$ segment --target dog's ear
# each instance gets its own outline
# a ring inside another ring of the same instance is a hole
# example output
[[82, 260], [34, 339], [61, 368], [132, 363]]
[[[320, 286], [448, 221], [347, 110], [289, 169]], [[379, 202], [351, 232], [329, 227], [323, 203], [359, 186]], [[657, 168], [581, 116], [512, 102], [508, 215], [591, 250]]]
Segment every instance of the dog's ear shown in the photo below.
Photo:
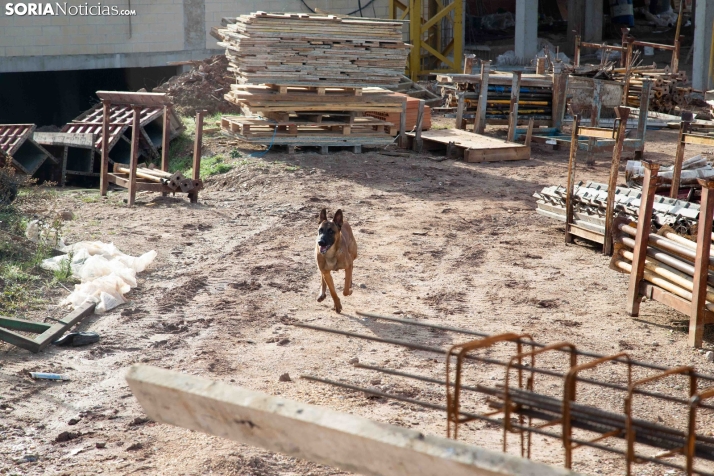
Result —
[[340, 229], [343, 223], [343, 214], [341, 209], [338, 209], [335, 213], [333, 218], [333, 222], [339, 227]]
[[322, 209], [319, 216], [319, 223], [323, 223], [322, 222], [327, 220], [327, 213], [326, 209]]

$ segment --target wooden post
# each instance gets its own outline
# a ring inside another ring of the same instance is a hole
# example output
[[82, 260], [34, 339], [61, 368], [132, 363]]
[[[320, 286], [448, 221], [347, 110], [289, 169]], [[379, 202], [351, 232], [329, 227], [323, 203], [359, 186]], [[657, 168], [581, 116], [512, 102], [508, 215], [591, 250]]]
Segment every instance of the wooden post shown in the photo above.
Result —
[[140, 116], [142, 108], [144, 107], [132, 105], [133, 115], [131, 141], [130, 163], [129, 186], [128, 191], [129, 195], [127, 203], [129, 207], [134, 206], [137, 188], [136, 180], [137, 178], [136, 174], [138, 163], [138, 158], [139, 138], [141, 133], [140, 128]]
[[[600, 80], [593, 79], [593, 96], [591, 108], [591, 113], [590, 124], [593, 128], [598, 126], [601, 113], [602, 102], [601, 99], [601, 90], [602, 84]], [[586, 164], [591, 165], [595, 164], [594, 156], [594, 152], [597, 142], [597, 138], [592, 137], [588, 139], [588, 147], [586, 160]]]
[[677, 198], [679, 191], [682, 166], [684, 158], [684, 153], [686, 144], [685, 141], [685, 135], [689, 130], [691, 122], [683, 119], [680, 125], [677, 147], [673, 169], [672, 182], [670, 190], [670, 198]]
[[201, 157], [203, 126], [203, 118], [207, 111], [203, 110], [197, 112], [196, 117], [196, 132], [194, 144], [193, 159], [193, 180], [200, 180], [200, 169]]
[[714, 215], [714, 180], [705, 180], [699, 179], [698, 183], [702, 186], [702, 194], [700, 207], [695, 265], [695, 271], [693, 279], [692, 305], [690, 317], [688, 342], [690, 346], [698, 348], [702, 346], [705, 320], [705, 307], [707, 290], [708, 270], [709, 266], [712, 234], [712, 223]]
[[509, 125], [507, 135], [507, 141], [512, 142], [514, 141], [518, 117], [518, 104], [520, 92], [521, 77], [522, 71], [513, 72], [511, 91], [510, 109], [509, 120]]
[[627, 41], [627, 48], [626, 57], [624, 85], [622, 103], [623, 106], [627, 106], [629, 92], [631, 73], [632, 63], [632, 56], [634, 43], [634, 38], [628, 36]]
[[579, 67], [580, 65], [580, 47], [581, 39], [580, 35], [575, 34], [574, 56], [573, 63], [575, 67]]
[[413, 147], [414, 152], [421, 153], [423, 148], [423, 144], [421, 136], [422, 132], [423, 122], [423, 117], [425, 104], [425, 100], [419, 100], [416, 125], [415, 136], [414, 140]]
[[643, 278], [645, 266], [645, 261], [648, 245], [649, 235], [651, 231], [651, 226], [654, 198], [656, 192], [657, 186], [661, 181], [657, 175], [660, 166], [644, 159], [643, 164], [645, 169], [644, 174], [643, 188], [641, 196], [641, 203], [639, 208], [637, 230], [635, 238], [635, 246], [633, 252], [632, 268], [630, 275], [626, 308], [626, 312], [633, 317], [638, 315], [641, 301], [640, 286]]
[[109, 140], [109, 129], [110, 111], [111, 103], [107, 100], [102, 100], [103, 107], [102, 130], [101, 170], [100, 173], [100, 192], [101, 196], [106, 196], [108, 189], [108, 170], [109, 160], [108, 156]]
[[553, 87], [552, 110], [552, 127], [559, 131], [562, 129], [562, 124], [565, 112], [567, 83], [568, 79], [568, 74], [559, 70], [553, 74]]
[[399, 143], [400, 147], [406, 149], [408, 143], [406, 133], [406, 127], [407, 105], [407, 98], [405, 95], [404, 100], [402, 107], [402, 111], [400, 117], [400, 136]]
[[644, 79], [642, 82], [642, 87], [640, 99], [639, 114], [637, 129], [637, 138], [640, 143], [639, 149], [635, 151], [635, 159], [642, 159], [644, 153], [645, 141], [649, 108], [649, 100], [653, 81], [650, 79]]
[[613, 238], [614, 232], [613, 228], [614, 216], [614, 206], [619, 168], [626, 132], [626, 126], [630, 111], [629, 108], [620, 106], [615, 108], [615, 112], [620, 122], [614, 147], [609, 178], [605, 220], [605, 231], [603, 253], [607, 256], [611, 256], [613, 251]]
[[163, 124], [162, 151], [161, 170], [167, 172], [169, 169], [169, 155], [170, 133], [170, 127], [171, 123], [170, 119], [171, 111], [171, 105], [165, 105], [164, 107]]
[[483, 134], [485, 129], [486, 116], [488, 92], [488, 88], [490, 67], [490, 61], [483, 61], [481, 65], [481, 80], [478, 105], [476, 115], [474, 121], [474, 133]]
[[364, 417], [337, 412], [326, 407], [307, 404], [200, 377], [144, 365], [131, 367], [126, 378], [132, 392], [149, 418], [157, 423], [177, 426], [318, 463], [365, 475], [396, 476], [493, 476], [497, 475], [576, 476], [570, 471], [510, 455], [410, 429], [372, 421]]
[[[626, 27], [621, 27], [621, 47], [626, 48], [627, 46], [630, 29]], [[627, 59], [625, 54], [621, 51], [620, 58], [620, 68], [626, 67], [627, 63]]]
[[573, 243], [573, 236], [570, 232], [570, 224], [573, 223], [574, 207], [573, 201], [574, 187], [574, 179], [576, 160], [576, 156], [578, 148], [578, 132], [580, 120], [580, 116], [575, 113], [573, 120], [571, 139], [570, 155], [569, 159], [566, 198], [566, 214], [565, 237], [565, 243]]
[[460, 92], [462, 93], [458, 93], [457, 108], [455, 127], [455, 129], [464, 129], [464, 124], [463, 115], [465, 107], [465, 103], [464, 92]]
[[546, 58], [544, 57], [540, 57], [536, 59], [536, 74], [545, 74], [546, 68]]
[[464, 55], [464, 61], [463, 74], [472, 74], [473, 70], [473, 65], [475, 61], [475, 57], [476, 58], [474, 54], [467, 54], [469, 55]]
[[525, 138], [525, 145], [529, 146], [531, 142], [533, 129], [534, 125], [534, 118], [530, 116], [527, 132]]

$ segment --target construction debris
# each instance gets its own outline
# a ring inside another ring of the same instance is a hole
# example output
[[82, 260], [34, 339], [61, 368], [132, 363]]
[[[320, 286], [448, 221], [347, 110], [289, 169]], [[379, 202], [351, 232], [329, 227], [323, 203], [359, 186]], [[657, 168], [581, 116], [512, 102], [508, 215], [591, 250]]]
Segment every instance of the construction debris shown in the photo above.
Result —
[[[685, 185], [696, 188], [700, 188], [698, 185], [698, 179], [705, 179], [714, 177], [714, 169], [710, 163], [699, 154], [683, 161], [681, 169], [680, 180], [680, 186]], [[644, 176], [645, 167], [643, 166], [641, 161], [628, 160], [626, 167], [626, 178], [628, 187], [638, 186], [641, 187]], [[662, 178], [662, 183], [667, 184], [671, 184], [675, 170], [675, 165], [661, 167], [658, 176]]]
[[241, 110], [236, 105], [226, 102], [223, 97], [230, 89], [231, 85], [236, 82], [235, 75], [227, 71], [228, 65], [228, 60], [224, 54], [209, 57], [202, 61], [190, 62], [194, 66], [189, 71], [171, 78], [151, 91], [165, 93], [171, 98], [175, 111], [182, 116], [194, 116], [198, 111], [206, 110], [209, 115], [220, 113], [238, 114]]
[[219, 46], [226, 48], [226, 55], [230, 64], [228, 70], [234, 72], [241, 83], [262, 84], [350, 87], [375, 86], [394, 86], [399, 83], [410, 47], [402, 41], [402, 22], [362, 18], [341, 18], [333, 15], [275, 14], [258, 12], [233, 19], [223, 18], [223, 28], [213, 28], [211, 34], [220, 40]]

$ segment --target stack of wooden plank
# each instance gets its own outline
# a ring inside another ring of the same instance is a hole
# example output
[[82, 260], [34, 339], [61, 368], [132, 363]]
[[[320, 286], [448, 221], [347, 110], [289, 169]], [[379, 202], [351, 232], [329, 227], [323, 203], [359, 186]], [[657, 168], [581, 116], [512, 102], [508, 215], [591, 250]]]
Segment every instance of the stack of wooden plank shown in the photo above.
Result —
[[[394, 96], [406, 97], [407, 101], [406, 124], [406, 130], [411, 131], [415, 126], [417, 122], [418, 108], [420, 99], [411, 97], [398, 93], [394, 93]], [[400, 124], [401, 112], [385, 112], [378, 110], [369, 110], [365, 115], [379, 119], [395, 125]], [[431, 108], [425, 105], [423, 115], [422, 130], [429, 130], [431, 127]], [[392, 136], [398, 135], [398, 127], [390, 126], [387, 130]]]
[[410, 46], [402, 41], [402, 22], [355, 18], [340, 18], [332, 15], [300, 14], [272, 14], [259, 12], [234, 18], [223, 19], [224, 28], [213, 29], [212, 34], [220, 40], [219, 45], [226, 48], [226, 55], [229, 60], [229, 71], [236, 72], [239, 82], [298, 85], [350, 87], [377, 86], [397, 86], [403, 72]]
[[224, 132], [250, 142], [270, 145], [287, 145], [290, 152], [294, 146], [319, 146], [324, 153], [332, 146], [351, 147], [357, 152], [363, 146], [384, 146], [394, 141], [390, 133], [400, 121], [393, 122], [388, 118], [365, 116], [368, 111], [385, 115], [401, 112], [407, 97], [393, 93], [382, 87], [397, 85], [402, 77], [409, 46], [402, 42], [401, 23], [371, 19], [344, 18], [322, 15], [288, 14], [268, 14], [260, 12], [232, 20], [224, 19], [223, 23], [226, 28], [214, 29], [213, 33], [222, 40], [229, 62], [228, 70], [236, 73], [237, 82], [224, 97], [228, 101], [239, 106], [246, 117], [224, 116], [220, 124]]

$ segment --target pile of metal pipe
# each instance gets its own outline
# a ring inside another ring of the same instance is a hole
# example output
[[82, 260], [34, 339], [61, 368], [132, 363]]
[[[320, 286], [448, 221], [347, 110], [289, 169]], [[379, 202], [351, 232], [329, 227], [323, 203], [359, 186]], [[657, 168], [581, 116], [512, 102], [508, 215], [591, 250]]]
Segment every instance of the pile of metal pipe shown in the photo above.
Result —
[[[643, 279], [685, 300], [691, 301], [694, 287], [693, 279], [695, 272], [694, 264], [696, 257], [696, 243], [663, 227], [659, 234], [651, 233], [648, 238], [647, 254], [645, 262]], [[634, 255], [636, 228], [632, 226], [620, 223], [616, 228], [622, 233], [616, 240], [616, 250], [611, 261], [611, 268], [626, 273], [631, 273]], [[710, 271], [707, 277], [706, 308], [714, 312], [714, 274]], [[714, 258], [710, 257], [709, 262], [709, 270], [714, 269]]]

